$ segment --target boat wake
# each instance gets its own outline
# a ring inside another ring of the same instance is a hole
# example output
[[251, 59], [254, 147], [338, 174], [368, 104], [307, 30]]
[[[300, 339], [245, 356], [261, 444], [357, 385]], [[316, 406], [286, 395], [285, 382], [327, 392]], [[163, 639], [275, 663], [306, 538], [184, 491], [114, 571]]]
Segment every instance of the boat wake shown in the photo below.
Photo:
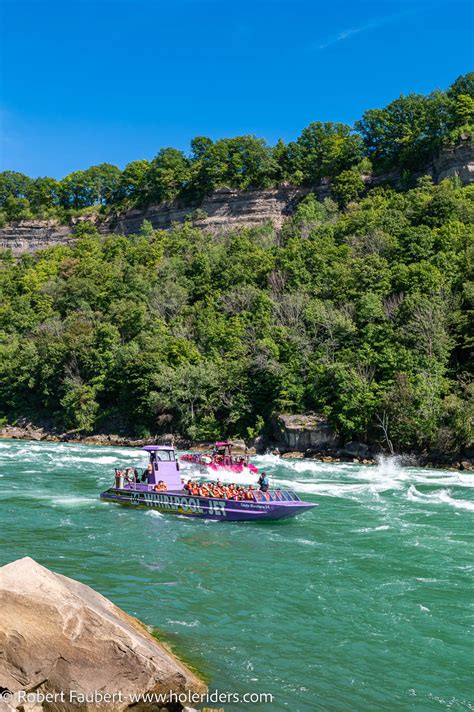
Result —
[[[253, 456], [252, 462], [269, 477], [271, 488], [291, 489], [313, 500], [324, 497], [352, 501], [378, 507], [391, 493], [415, 506], [434, 507], [446, 506], [457, 510], [474, 511], [474, 502], [470, 491], [474, 489], [474, 474], [469, 472], [424, 469], [405, 465], [399, 457], [380, 456], [376, 465], [366, 466], [355, 463], [332, 462], [328, 463], [304, 458], [291, 460], [268, 454]], [[1, 477], [13, 480], [12, 484], [1, 493], [2, 499], [23, 498], [48, 502], [55, 507], [72, 507], [89, 506], [95, 503], [95, 498], [85, 497], [81, 494], [65, 494], [80, 473], [81, 489], [92, 477], [95, 488], [109, 482], [112, 468], [128, 463], [140, 469], [145, 466], [144, 455], [141, 450], [130, 448], [101, 447], [70, 444], [20, 441], [22, 442], [0, 442]], [[195, 467], [192, 463], [180, 462], [182, 481], [206, 479], [241, 485], [257, 484], [258, 475], [249, 471], [237, 472], [222, 469], [218, 472]], [[64, 495], [50, 494], [41, 487], [44, 475], [37, 467], [47, 461], [48, 477], [55, 480], [54, 488], [63, 487]], [[23, 463], [22, 471], [27, 477], [22, 486], [15, 475], [19, 462]]]
[[[474, 502], [460, 497], [452, 496], [451, 490], [455, 488], [461, 492], [474, 488], [474, 478], [473, 474], [454, 471], [432, 470], [404, 465], [401, 457], [381, 456], [374, 466], [364, 466], [353, 463], [326, 463], [310, 459], [285, 460], [273, 455], [265, 455], [252, 458], [260, 471], [266, 471], [269, 477], [271, 488], [288, 488], [306, 496], [334, 498], [365, 502], [369, 499], [378, 501], [383, 494], [393, 492], [413, 503], [427, 505], [437, 505], [442, 504], [469, 511], [474, 510]], [[256, 483], [256, 477], [250, 473], [237, 474], [232, 472], [220, 471], [218, 476], [222, 482], [241, 484]], [[210, 471], [206, 476], [190, 467], [183, 467], [186, 473], [183, 479], [217, 479], [216, 473]], [[434, 492], [424, 493], [419, 491], [416, 486], [427, 486], [434, 488]]]

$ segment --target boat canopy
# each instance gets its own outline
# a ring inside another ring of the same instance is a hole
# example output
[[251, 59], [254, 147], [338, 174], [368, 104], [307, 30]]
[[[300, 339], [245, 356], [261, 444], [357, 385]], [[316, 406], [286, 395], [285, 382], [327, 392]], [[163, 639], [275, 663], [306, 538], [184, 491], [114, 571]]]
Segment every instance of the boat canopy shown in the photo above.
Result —
[[150, 446], [145, 446], [141, 449], [148, 452], [163, 451], [173, 451], [176, 449], [172, 446], [168, 446], [148, 445]]
[[150, 462], [148, 466], [149, 470], [147, 479], [148, 484], [155, 485], [161, 481], [167, 486], [168, 490], [180, 490], [182, 486], [180, 476], [178, 463], [175, 457], [175, 448], [171, 446], [148, 445], [141, 448], [149, 454]]

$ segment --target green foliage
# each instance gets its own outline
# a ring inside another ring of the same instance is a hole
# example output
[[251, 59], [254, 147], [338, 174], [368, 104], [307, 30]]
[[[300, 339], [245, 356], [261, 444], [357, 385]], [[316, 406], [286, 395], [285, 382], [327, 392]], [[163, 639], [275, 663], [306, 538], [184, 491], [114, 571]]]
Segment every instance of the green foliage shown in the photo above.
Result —
[[[278, 237], [269, 226], [223, 234], [206, 235], [189, 222], [170, 231], [156, 231], [145, 221], [139, 234], [100, 236], [88, 219], [77, 224], [75, 247], [54, 247], [14, 260], [6, 253], [0, 256], [0, 417], [11, 421], [21, 415], [51, 417], [62, 427], [89, 433], [110, 417], [138, 435], [174, 431], [198, 440], [224, 436], [256, 437], [274, 410], [324, 412], [345, 439], [386, 440], [380, 423], [397, 450], [429, 447], [455, 453], [472, 442], [472, 363], [474, 291], [471, 274], [474, 260], [472, 189], [447, 180], [437, 187], [425, 178], [404, 194], [385, 187], [370, 191], [364, 199], [345, 191], [359, 174], [355, 168], [332, 183], [342, 191], [337, 200], [351, 203], [344, 212], [330, 199], [320, 203], [312, 193], [303, 200]], [[174, 160], [187, 170], [181, 156], [167, 153], [160, 164], [161, 178]], [[215, 144], [203, 139], [193, 146], [199, 161]], [[137, 181], [152, 168], [135, 165]]]
[[[288, 148], [289, 162], [292, 171], [300, 171], [305, 182], [313, 185], [318, 183], [322, 178], [331, 177], [359, 163], [363, 157], [363, 144], [359, 135], [353, 133], [351, 127], [344, 124], [314, 122], [304, 129], [295, 143], [290, 144]], [[289, 178], [291, 182], [291, 174]]]
[[437, 153], [443, 141], [449, 139], [454, 140], [474, 122], [474, 95], [473, 90], [474, 72], [458, 78], [446, 92], [436, 91], [427, 96], [413, 94], [401, 96], [382, 109], [372, 109], [365, 112], [361, 120], [355, 123], [356, 128], [362, 135], [367, 153], [375, 168], [382, 171], [395, 168], [413, 170], [418, 170]]
[[67, 379], [64, 384], [65, 393], [60, 402], [62, 409], [63, 419], [65, 426], [81, 432], [90, 432], [93, 430], [95, 419], [99, 406], [95, 398], [96, 394], [95, 388], [91, 386], [72, 379]]
[[94, 211], [105, 215], [114, 210], [120, 210], [173, 200], [195, 205], [214, 190], [224, 188], [243, 190], [277, 186], [282, 183], [313, 186], [329, 180], [333, 196], [341, 209], [361, 196], [364, 187], [361, 175], [377, 172], [396, 171], [408, 187], [413, 184], [414, 176], [435, 157], [443, 143], [454, 143], [467, 135], [474, 138], [474, 72], [459, 77], [446, 91], [435, 91], [426, 96], [414, 94], [399, 97], [385, 107], [366, 111], [354, 127], [339, 123], [314, 121], [304, 128], [297, 139], [287, 144], [280, 139], [273, 147], [257, 136], [247, 135], [213, 141], [204, 135], [192, 138], [189, 156], [174, 148], [162, 148], [152, 161], [138, 160], [129, 163], [122, 172], [115, 166], [105, 163], [72, 173], [60, 181], [47, 177], [33, 179], [14, 171], [0, 172], [0, 209], [4, 220], [57, 217], [64, 221], [73, 215]]
[[351, 201], [355, 200], [361, 196], [365, 189], [365, 184], [359, 172], [355, 170], [347, 170], [342, 172], [334, 178], [331, 184], [331, 192], [335, 200], [337, 201], [340, 208], [346, 207]]

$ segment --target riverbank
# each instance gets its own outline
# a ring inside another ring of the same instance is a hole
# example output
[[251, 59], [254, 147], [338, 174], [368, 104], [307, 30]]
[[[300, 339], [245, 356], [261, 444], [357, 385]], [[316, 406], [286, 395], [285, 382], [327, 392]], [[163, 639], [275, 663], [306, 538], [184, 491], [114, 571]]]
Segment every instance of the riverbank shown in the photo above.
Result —
[[[140, 448], [150, 444], [172, 445], [178, 449], [204, 451], [210, 449], [214, 443], [208, 442], [194, 442], [175, 434], [165, 434], [149, 438], [135, 438], [127, 435], [110, 433], [82, 434], [74, 431], [60, 432], [46, 425], [35, 425], [25, 419], [14, 425], [6, 425], [0, 428], [0, 440], [23, 440], [72, 443], [87, 445]], [[391, 455], [378, 446], [372, 448], [361, 443], [353, 442], [340, 446], [324, 444], [322, 448], [307, 448], [303, 440], [301, 449], [289, 450], [283, 447], [281, 441], [258, 438], [246, 443], [242, 440], [234, 441], [236, 451], [246, 450], [251, 455], [269, 453], [279, 456], [284, 460], [291, 459], [307, 459], [330, 463], [342, 463], [346, 462], [364, 465], [375, 465], [381, 457]], [[466, 471], [474, 471], [474, 459], [470, 457], [436, 453], [394, 453], [401, 463], [416, 467], [447, 469]]]

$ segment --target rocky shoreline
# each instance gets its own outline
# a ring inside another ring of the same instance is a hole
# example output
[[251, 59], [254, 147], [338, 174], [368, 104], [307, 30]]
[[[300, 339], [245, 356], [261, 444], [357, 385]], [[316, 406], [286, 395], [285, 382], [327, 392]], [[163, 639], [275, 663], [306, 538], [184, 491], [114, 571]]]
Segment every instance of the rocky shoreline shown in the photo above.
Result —
[[[278, 416], [273, 423], [273, 436], [261, 436], [247, 443], [242, 440], [234, 441], [236, 452], [246, 450], [250, 455], [270, 453], [285, 459], [310, 459], [328, 463], [349, 462], [356, 464], [375, 465], [384, 457], [392, 455], [377, 444], [371, 445], [353, 441], [341, 444], [324, 419], [313, 414], [306, 415]], [[35, 425], [23, 418], [14, 425], [6, 425], [0, 428], [0, 440], [23, 440], [74, 443], [87, 445], [141, 448], [146, 445], [155, 444], [172, 445], [179, 449], [204, 451], [210, 449], [212, 442], [194, 442], [173, 434], [164, 434], [149, 438], [136, 438], [121, 434], [100, 433], [96, 434], [82, 434], [75, 431], [60, 432], [46, 425]], [[474, 459], [470, 454], [456, 455], [424, 452], [426, 453], [393, 453], [402, 464], [418, 467], [466, 471], [474, 471]]]

